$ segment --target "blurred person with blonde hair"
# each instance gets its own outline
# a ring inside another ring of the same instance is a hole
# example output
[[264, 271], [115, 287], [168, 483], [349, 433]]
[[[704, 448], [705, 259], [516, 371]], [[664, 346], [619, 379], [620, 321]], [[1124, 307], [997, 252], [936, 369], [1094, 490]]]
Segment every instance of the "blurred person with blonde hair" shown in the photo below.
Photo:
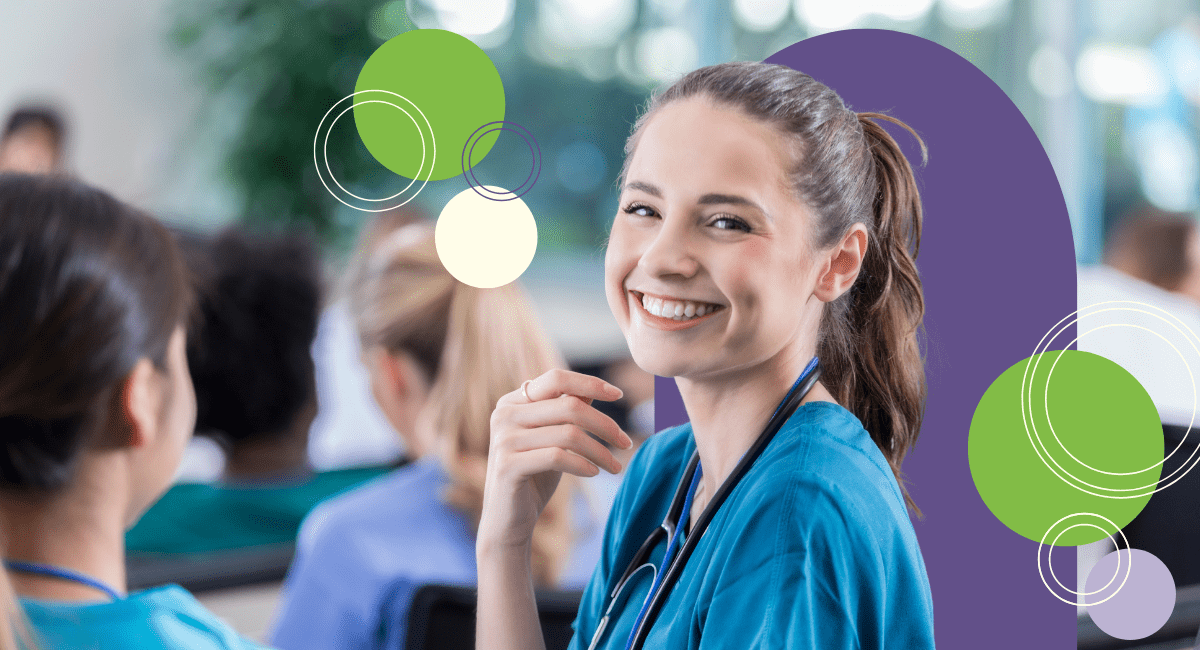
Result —
[[[564, 364], [535, 318], [531, 303], [516, 283], [485, 290], [463, 285], [447, 272], [437, 256], [432, 227], [410, 213], [392, 213], [376, 219], [367, 229], [348, 275], [347, 294], [376, 401], [415, 461], [388, 475], [318, 506], [302, 524], [296, 556], [285, 584], [272, 641], [282, 649], [402, 647], [407, 633], [407, 614], [414, 592], [425, 583], [473, 585], [476, 579], [475, 536], [481, 514], [492, 410], [501, 396], [519, 387], [524, 379]], [[542, 587], [583, 588], [599, 557], [599, 524], [578, 491], [562, 489], [539, 519], [534, 534], [533, 573]]]

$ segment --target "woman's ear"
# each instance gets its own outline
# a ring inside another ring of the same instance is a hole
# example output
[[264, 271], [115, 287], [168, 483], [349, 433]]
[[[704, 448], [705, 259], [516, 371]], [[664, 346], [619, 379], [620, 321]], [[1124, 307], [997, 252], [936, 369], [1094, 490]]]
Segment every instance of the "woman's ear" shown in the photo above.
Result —
[[159, 383], [161, 379], [148, 359], [142, 358], [135, 365], [133, 369], [120, 385], [117, 403], [118, 412], [117, 416], [122, 425], [117, 429], [124, 433], [122, 439], [114, 441], [118, 445], [133, 447], [142, 447], [152, 444], [158, 433], [161, 408], [162, 391]]
[[851, 288], [858, 277], [869, 243], [868, 233], [865, 224], [855, 223], [840, 242], [829, 251], [825, 267], [818, 280], [814, 295], [820, 300], [827, 303], [835, 300]]
[[381, 347], [375, 347], [367, 353], [369, 367], [379, 383], [379, 389], [385, 392], [392, 398], [403, 398], [411, 388], [409, 379], [406, 375], [401, 355], [393, 354]]

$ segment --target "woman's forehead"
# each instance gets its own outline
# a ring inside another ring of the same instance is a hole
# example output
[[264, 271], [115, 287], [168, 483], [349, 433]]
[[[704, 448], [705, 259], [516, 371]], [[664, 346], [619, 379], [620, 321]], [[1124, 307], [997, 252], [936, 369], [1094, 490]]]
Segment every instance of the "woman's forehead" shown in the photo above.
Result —
[[788, 173], [791, 159], [785, 135], [776, 127], [755, 119], [734, 108], [721, 106], [700, 98], [673, 101], [657, 110], [646, 123], [639, 136], [627, 174], [626, 183], [643, 183], [682, 191], [693, 186], [703, 193], [739, 190], [765, 194], [789, 193]]

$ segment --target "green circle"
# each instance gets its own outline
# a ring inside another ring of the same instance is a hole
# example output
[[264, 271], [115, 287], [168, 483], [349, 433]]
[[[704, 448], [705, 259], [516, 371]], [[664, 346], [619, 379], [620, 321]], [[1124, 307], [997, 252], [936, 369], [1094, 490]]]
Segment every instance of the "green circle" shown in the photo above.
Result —
[[[1046, 351], [1015, 364], [992, 383], [978, 404], [969, 429], [968, 454], [973, 481], [988, 508], [1006, 526], [1028, 539], [1040, 542], [1057, 520], [1074, 513], [1100, 514], [1123, 528], [1143, 509], [1161, 476], [1164, 442], [1161, 421], [1153, 402], [1139, 382], [1119, 365], [1103, 357], [1083, 351]], [[1117, 532], [1081, 527], [1064, 533], [1056, 545], [1073, 546], [1089, 543]], [[1021, 390], [1025, 378], [1025, 418], [1022, 414]], [[1041, 459], [1033, 445], [1040, 439]]]
[[[353, 111], [358, 133], [370, 153], [385, 167], [398, 175], [411, 179], [444, 180], [462, 173], [462, 152], [468, 137], [486, 123], [503, 120], [505, 112], [504, 88], [498, 72], [485, 52], [465, 37], [448, 31], [433, 29], [418, 29], [399, 34], [381, 45], [364, 64], [356, 83], [355, 91], [384, 90], [399, 94], [412, 103], [384, 93], [366, 93], [354, 96], [354, 101], [384, 100], [395, 104], [412, 114], [423, 132], [425, 122], [413, 108], [414, 103], [429, 121], [436, 144], [436, 161], [427, 136], [425, 142], [425, 166], [422, 170], [422, 135], [393, 107], [379, 103], [357, 105]], [[478, 163], [493, 146], [499, 131], [478, 138], [471, 163]]]

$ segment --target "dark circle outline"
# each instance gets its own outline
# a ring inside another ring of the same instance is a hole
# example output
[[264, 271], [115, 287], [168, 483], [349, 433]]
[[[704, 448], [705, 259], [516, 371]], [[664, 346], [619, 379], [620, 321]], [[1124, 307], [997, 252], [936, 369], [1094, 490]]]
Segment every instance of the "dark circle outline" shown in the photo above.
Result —
[[[503, 126], [490, 129], [479, 134], [471, 145], [465, 161], [469, 161], [473, 156], [473, 151], [479, 140], [485, 135], [494, 132], [506, 130]], [[505, 195], [515, 193], [510, 191], [500, 192], [493, 191], [481, 184], [473, 174], [473, 166], [466, 170], [470, 174], [470, 178], [475, 181], [477, 188], [494, 195]], [[522, 183], [518, 185], [518, 189], [524, 187], [534, 176], [534, 171], [537, 170], [540, 177], [540, 160], [535, 160], [534, 164], [526, 178]], [[529, 144], [529, 139], [522, 134], [523, 139], [525, 139], [527, 146], [530, 146], [531, 154], [534, 153], [533, 149]], [[507, 201], [513, 199], [493, 199], [499, 201]], [[512, 131], [516, 129], [506, 129]]]
[[[534, 177], [534, 184], [540, 176], [540, 169], [542, 165], [540, 147], [532, 134], [523, 126], [515, 122], [493, 121], [478, 128], [468, 139], [471, 144], [469, 153], [465, 152], [467, 157], [462, 161], [466, 172], [470, 173], [470, 178], [474, 180], [479, 189], [493, 194], [502, 195], [513, 193], [508, 191], [502, 192], [496, 192], [488, 189], [480, 183], [473, 173], [473, 167], [466, 167], [465, 163], [471, 159], [474, 148], [482, 137], [488, 133], [505, 130], [517, 132], [524, 139], [532, 154], [535, 154], [534, 164], [526, 179], [518, 186], [518, 190], [523, 187]], [[494, 124], [502, 125], [480, 133], [481, 130]], [[522, 195], [532, 189], [532, 184], [529, 189], [523, 190]], [[511, 124], [517, 128], [507, 127], [503, 124]], [[539, 173], [537, 177], [533, 176], [535, 171]]]
[[[500, 120], [487, 123], [477, 128], [464, 143], [463, 151], [460, 157], [460, 163], [463, 169], [463, 175], [469, 187], [482, 197], [493, 201], [502, 202], [511, 201], [519, 198], [529, 192], [539, 179], [542, 165], [542, 155], [536, 139], [528, 129], [518, 123]], [[508, 130], [518, 133], [525, 141], [534, 157], [534, 164], [526, 180], [514, 190], [507, 192], [497, 192], [486, 188], [474, 177], [473, 170], [468, 164], [474, 146], [483, 135], [501, 130]], [[513, 194], [510, 198], [498, 199], [486, 194], [501, 195]], [[501, 126], [480, 133], [483, 129], [496, 124]], [[534, 178], [531, 184], [530, 177]], [[470, 144], [470, 152], [467, 151]], [[527, 182], [529, 187], [525, 188]]]

